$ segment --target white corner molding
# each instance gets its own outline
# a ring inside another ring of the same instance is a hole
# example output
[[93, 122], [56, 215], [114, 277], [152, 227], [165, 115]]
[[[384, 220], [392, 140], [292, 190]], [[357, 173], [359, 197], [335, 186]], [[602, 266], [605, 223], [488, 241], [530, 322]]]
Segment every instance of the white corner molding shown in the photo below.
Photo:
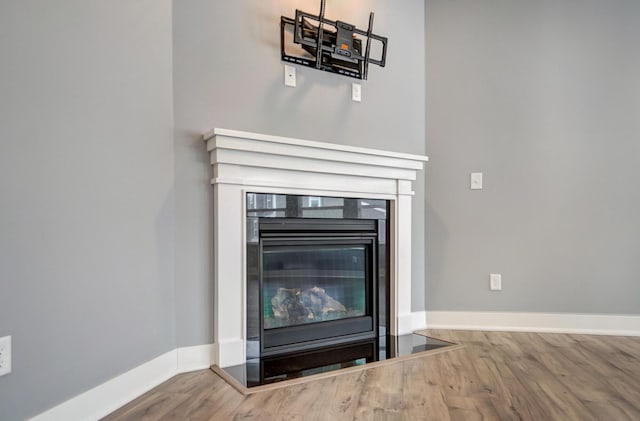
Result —
[[426, 311], [426, 328], [433, 329], [471, 330], [526, 332], [540, 332], [602, 335], [640, 336], [640, 315], [581, 314], [567, 313], [535, 313], [513, 312], [476, 312], [454, 311]]
[[178, 348], [161, 355], [91, 389], [52, 408], [32, 418], [33, 421], [86, 420], [97, 420], [102, 418], [174, 376], [178, 374], [203, 369], [207, 369], [215, 362], [214, 348], [212, 344]]
[[391, 334], [410, 333], [413, 322], [411, 311], [411, 206], [413, 193], [412, 183], [428, 158], [424, 156], [236, 131], [216, 128], [206, 133], [203, 138], [207, 145], [213, 170], [214, 202], [214, 286], [215, 290], [214, 323], [217, 365], [223, 367], [243, 364], [246, 360], [246, 313], [245, 198], [247, 192], [360, 198], [365, 199], [385, 199], [391, 202], [390, 226], [391, 230], [391, 313], [394, 321], [391, 326]]

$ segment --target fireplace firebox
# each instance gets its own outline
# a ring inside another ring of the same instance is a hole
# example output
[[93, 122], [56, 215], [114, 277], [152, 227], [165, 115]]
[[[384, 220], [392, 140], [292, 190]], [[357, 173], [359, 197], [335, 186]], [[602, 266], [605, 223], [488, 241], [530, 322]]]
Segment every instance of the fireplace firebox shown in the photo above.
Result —
[[386, 323], [388, 303], [386, 236], [386, 200], [368, 201], [359, 199], [257, 194], [248, 193], [247, 311], [248, 358], [263, 358], [376, 339]]
[[260, 288], [262, 346], [260, 355], [295, 351], [301, 349], [375, 337], [377, 330], [376, 291], [374, 287], [377, 238], [375, 221], [371, 220], [264, 219], [260, 224], [261, 283]]

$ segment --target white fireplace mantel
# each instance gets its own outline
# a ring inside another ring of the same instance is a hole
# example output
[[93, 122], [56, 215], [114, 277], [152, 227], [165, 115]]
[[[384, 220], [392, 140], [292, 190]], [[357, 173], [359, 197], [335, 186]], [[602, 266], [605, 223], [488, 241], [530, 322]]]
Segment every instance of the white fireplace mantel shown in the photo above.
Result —
[[383, 199], [392, 201], [389, 219], [391, 230], [391, 314], [394, 321], [391, 325], [391, 333], [397, 335], [411, 333], [411, 213], [412, 183], [428, 158], [423, 156], [244, 132], [215, 128], [204, 135], [213, 168], [214, 204], [214, 312], [215, 364], [221, 367], [243, 364], [246, 360], [246, 255], [245, 238], [246, 192]]

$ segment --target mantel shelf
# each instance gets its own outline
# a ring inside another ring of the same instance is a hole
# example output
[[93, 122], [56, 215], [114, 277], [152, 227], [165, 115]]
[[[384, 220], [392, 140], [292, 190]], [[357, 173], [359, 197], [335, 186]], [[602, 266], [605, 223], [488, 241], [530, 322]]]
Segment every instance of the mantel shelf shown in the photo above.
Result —
[[[277, 144], [303, 147], [313, 149], [338, 151], [357, 154], [394, 158], [410, 161], [427, 162], [428, 156], [394, 152], [383, 150], [343, 145], [332, 143], [314, 141], [291, 138], [262, 134], [218, 128], [214, 128], [203, 135], [203, 139], [206, 143], [211, 139], [222, 136], [229, 138], [242, 139]], [[211, 146], [208, 150], [211, 151]]]

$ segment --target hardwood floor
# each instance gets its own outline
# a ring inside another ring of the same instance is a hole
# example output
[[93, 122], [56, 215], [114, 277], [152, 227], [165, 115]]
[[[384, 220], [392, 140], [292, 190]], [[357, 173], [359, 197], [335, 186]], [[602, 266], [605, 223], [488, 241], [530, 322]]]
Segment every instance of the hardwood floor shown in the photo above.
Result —
[[476, 420], [640, 420], [640, 337], [628, 337], [465, 331], [428, 331], [429, 336], [466, 345], [460, 349], [270, 391], [243, 396], [210, 370], [187, 373], [173, 378], [105, 418], [110, 421], [139, 420]]

